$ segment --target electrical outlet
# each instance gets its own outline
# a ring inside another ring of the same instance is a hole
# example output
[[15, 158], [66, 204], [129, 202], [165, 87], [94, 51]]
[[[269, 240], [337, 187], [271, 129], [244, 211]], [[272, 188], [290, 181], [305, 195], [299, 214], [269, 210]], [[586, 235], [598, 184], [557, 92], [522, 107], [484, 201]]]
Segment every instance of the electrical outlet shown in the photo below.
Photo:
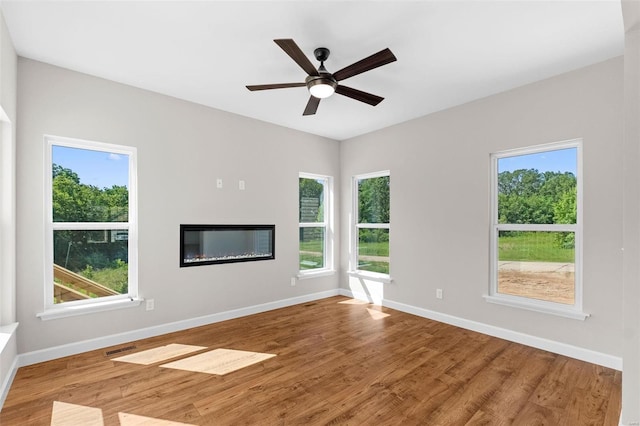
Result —
[[223, 180], [220, 178], [218, 178], [216, 182], [216, 185], [218, 189], [222, 189], [223, 187]]
[[245, 181], [243, 180], [239, 180], [239, 190], [245, 190]]
[[439, 299], [443, 299], [443, 290], [441, 289], [436, 289], [436, 298]]
[[296, 284], [296, 277], [291, 277], [291, 281], [290, 279], [291, 286], [295, 286]]
[[146, 310], [149, 311], [154, 310], [154, 299], [146, 299]]

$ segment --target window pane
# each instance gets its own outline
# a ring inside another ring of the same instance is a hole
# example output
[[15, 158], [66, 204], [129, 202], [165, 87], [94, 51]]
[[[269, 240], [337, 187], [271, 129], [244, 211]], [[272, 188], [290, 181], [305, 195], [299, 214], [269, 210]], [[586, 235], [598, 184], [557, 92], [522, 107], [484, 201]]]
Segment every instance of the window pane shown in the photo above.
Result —
[[577, 148], [564, 149], [502, 158], [498, 159], [498, 223], [521, 224], [576, 224], [577, 200]]
[[59, 230], [54, 232], [54, 303], [59, 303], [128, 293], [128, 232], [124, 230], [103, 230], [79, 231]]
[[382, 176], [380, 177], [361, 179], [358, 180], [358, 215], [359, 213], [358, 223], [389, 223], [390, 215], [390, 176]]
[[389, 273], [389, 229], [366, 229], [360, 228], [358, 231], [358, 270], [377, 272], [387, 274]]
[[500, 231], [498, 243], [499, 258], [498, 263], [498, 293], [506, 294], [565, 304], [574, 304], [575, 296], [575, 233], [571, 232], [513, 231]]
[[60, 146], [53, 145], [52, 150], [52, 182], [53, 218], [54, 222], [128, 222], [128, 190], [129, 166], [128, 155]]
[[306, 227], [304, 228], [300, 228], [300, 235], [299, 270], [319, 269], [324, 267], [325, 233], [325, 227]]
[[303, 223], [324, 222], [324, 207], [323, 203], [324, 199], [324, 181], [320, 179], [299, 178], [299, 221]]

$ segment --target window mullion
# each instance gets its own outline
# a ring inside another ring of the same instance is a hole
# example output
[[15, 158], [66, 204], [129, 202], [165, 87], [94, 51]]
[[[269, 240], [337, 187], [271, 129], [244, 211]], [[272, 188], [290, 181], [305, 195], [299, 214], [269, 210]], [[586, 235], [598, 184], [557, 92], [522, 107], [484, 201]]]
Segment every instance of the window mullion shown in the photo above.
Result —
[[356, 227], [360, 229], [390, 229], [390, 224], [386, 223], [359, 223], [355, 225], [357, 226]]
[[299, 225], [299, 227], [324, 227], [326, 228], [327, 227], [327, 223], [325, 222], [300, 222]]
[[574, 232], [577, 228], [577, 224], [496, 224], [495, 226], [498, 231], [538, 231], [561, 232]]
[[52, 225], [53, 230], [122, 230], [126, 230], [130, 228], [130, 222], [53, 222]]

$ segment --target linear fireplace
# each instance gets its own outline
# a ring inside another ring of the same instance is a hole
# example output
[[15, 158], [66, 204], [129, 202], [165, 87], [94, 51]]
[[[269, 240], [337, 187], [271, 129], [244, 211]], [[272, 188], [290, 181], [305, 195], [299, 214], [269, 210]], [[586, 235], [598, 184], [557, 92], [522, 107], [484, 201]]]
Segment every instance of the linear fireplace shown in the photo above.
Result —
[[264, 260], [275, 259], [275, 225], [189, 225], [181, 224], [180, 229], [180, 267]]

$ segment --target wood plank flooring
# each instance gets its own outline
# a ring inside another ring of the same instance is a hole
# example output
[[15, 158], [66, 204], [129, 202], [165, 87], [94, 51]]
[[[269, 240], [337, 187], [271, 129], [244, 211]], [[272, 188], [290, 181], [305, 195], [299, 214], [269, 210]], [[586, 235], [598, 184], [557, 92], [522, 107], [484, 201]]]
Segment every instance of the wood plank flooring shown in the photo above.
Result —
[[[119, 419], [145, 417], [196, 425], [535, 425], [618, 425], [621, 379], [620, 372], [385, 308], [356, 303], [344, 297], [332, 297], [327, 299], [236, 319], [25, 367], [19, 369], [0, 415], [0, 425], [50, 425], [54, 401], [101, 409], [104, 425], [121, 425]], [[210, 350], [221, 348], [277, 354], [272, 358], [221, 376], [158, 367], [164, 362], [146, 365], [112, 361], [117, 357], [174, 343], [208, 348], [172, 359], [182, 359]], [[110, 351], [132, 346], [136, 348], [107, 355]]]

